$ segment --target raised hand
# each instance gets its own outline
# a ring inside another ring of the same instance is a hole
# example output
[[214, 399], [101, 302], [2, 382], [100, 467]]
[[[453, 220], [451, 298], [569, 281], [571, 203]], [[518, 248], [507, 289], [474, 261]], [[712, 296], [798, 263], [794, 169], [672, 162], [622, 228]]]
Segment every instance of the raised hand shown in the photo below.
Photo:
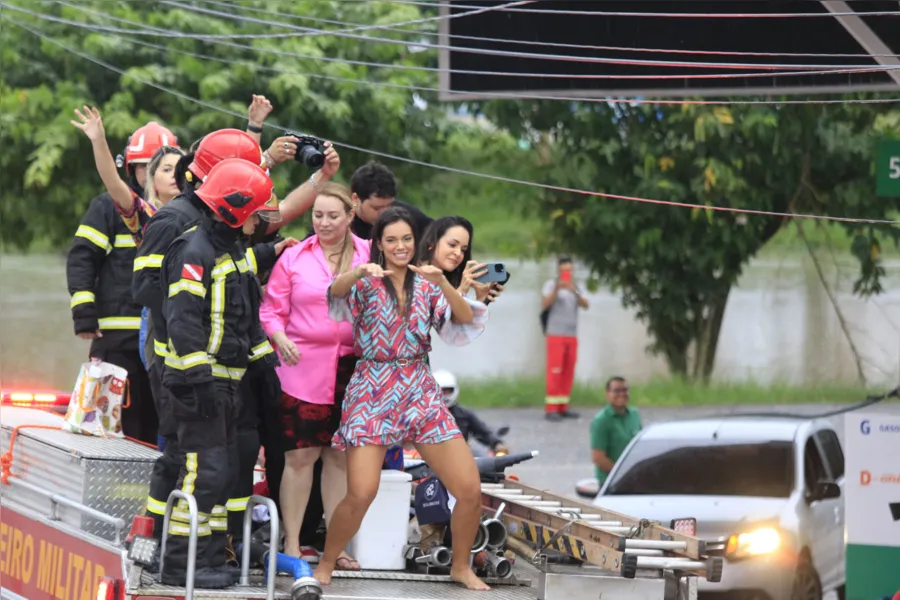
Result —
[[340, 158], [336, 150], [332, 145], [331, 142], [325, 142], [325, 150], [324, 152], [325, 162], [321, 169], [321, 175], [330, 179], [337, 173], [340, 167]]
[[258, 127], [262, 125], [267, 117], [273, 109], [271, 102], [264, 95], [253, 95], [251, 103], [248, 109], [248, 116], [250, 124]]
[[392, 271], [383, 269], [380, 265], [373, 263], [367, 263], [357, 266], [354, 270], [354, 275], [360, 279], [364, 277], [384, 277], [392, 274]]
[[431, 265], [424, 265], [420, 267], [409, 265], [409, 269], [418, 274], [431, 283], [439, 284], [444, 277], [445, 277], [443, 271], [438, 267]]
[[71, 120], [70, 123], [84, 132], [87, 137], [93, 142], [105, 138], [105, 132], [100, 113], [96, 107], [91, 108], [86, 105], [83, 108], [83, 113], [78, 109], [73, 110], [79, 121]]
[[466, 266], [463, 272], [461, 282], [459, 288], [460, 293], [464, 295], [468, 293], [468, 291], [474, 287], [477, 293], [479, 284], [475, 279], [487, 273], [487, 269], [485, 264], [473, 260], [467, 262]]

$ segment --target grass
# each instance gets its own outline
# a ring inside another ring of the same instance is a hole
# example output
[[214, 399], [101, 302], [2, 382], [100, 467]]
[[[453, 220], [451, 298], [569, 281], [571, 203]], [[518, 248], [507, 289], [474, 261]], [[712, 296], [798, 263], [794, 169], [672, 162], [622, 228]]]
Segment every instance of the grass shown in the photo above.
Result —
[[[784, 384], [765, 386], [752, 383], [714, 383], [706, 387], [693, 385], [678, 380], [658, 379], [639, 383], [630, 383], [632, 403], [638, 406], [740, 405], [841, 404], [850, 404], [862, 401], [869, 394], [881, 393], [886, 390], [868, 390], [860, 386], [829, 384], [818, 386], [792, 386]], [[541, 407], [544, 402], [544, 380], [533, 378], [497, 379], [463, 380], [460, 384], [460, 399], [462, 403], [473, 408]], [[572, 406], [601, 406], [606, 402], [602, 385], [595, 386], [576, 384], [572, 394]]]

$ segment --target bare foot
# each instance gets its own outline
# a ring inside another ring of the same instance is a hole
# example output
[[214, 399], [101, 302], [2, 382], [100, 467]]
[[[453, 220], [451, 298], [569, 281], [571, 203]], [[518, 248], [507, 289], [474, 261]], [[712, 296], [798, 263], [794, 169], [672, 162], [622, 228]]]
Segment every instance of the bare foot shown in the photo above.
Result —
[[319, 564], [313, 573], [313, 577], [322, 585], [329, 585], [331, 582], [334, 565], [320, 560]]
[[456, 568], [451, 568], [450, 576], [452, 580], [457, 582], [465, 586], [470, 590], [483, 591], [487, 591], [491, 589], [488, 585], [484, 583], [481, 579], [477, 577], [473, 570], [466, 565], [458, 569]]

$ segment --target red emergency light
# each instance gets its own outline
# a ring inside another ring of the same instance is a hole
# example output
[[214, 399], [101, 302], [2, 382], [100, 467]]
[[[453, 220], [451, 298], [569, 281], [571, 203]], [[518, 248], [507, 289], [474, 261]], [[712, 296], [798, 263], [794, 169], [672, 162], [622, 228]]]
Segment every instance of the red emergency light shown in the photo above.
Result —
[[103, 577], [99, 582], [97, 587], [96, 596], [96, 600], [120, 600], [121, 595], [120, 590], [119, 580], [109, 577]]
[[25, 390], [15, 391], [7, 391], [0, 392], [0, 405], [51, 410], [58, 412], [65, 412], [69, 404], [71, 393], [46, 391], [29, 391]]

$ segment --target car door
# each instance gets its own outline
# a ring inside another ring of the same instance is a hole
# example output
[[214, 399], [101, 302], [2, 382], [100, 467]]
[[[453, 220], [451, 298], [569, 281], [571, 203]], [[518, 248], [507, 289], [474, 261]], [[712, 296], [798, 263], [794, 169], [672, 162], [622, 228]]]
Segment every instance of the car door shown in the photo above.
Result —
[[807, 508], [807, 519], [803, 519], [803, 538], [807, 540], [812, 556], [812, 561], [824, 589], [835, 587], [839, 569], [838, 565], [841, 555], [840, 549], [843, 544], [843, 528], [838, 524], [843, 521], [839, 511], [839, 499], [831, 499], [810, 501], [806, 500], [815, 490], [818, 483], [831, 481], [831, 475], [826, 466], [826, 460], [814, 433], [806, 439], [804, 446], [804, 502]]
[[838, 550], [837, 565], [835, 576], [835, 585], [841, 585], [845, 582], [846, 572], [846, 565], [845, 560], [846, 550], [844, 530], [845, 526], [845, 511], [844, 488], [845, 475], [844, 471], [845, 465], [845, 459], [839, 438], [834, 430], [826, 427], [819, 430], [815, 433], [816, 440], [820, 447], [825, 460], [825, 465], [829, 472], [831, 480], [841, 488], [841, 498], [827, 501], [835, 504], [834, 510], [836, 517], [835, 537], [839, 538], [834, 541], [835, 546]]

